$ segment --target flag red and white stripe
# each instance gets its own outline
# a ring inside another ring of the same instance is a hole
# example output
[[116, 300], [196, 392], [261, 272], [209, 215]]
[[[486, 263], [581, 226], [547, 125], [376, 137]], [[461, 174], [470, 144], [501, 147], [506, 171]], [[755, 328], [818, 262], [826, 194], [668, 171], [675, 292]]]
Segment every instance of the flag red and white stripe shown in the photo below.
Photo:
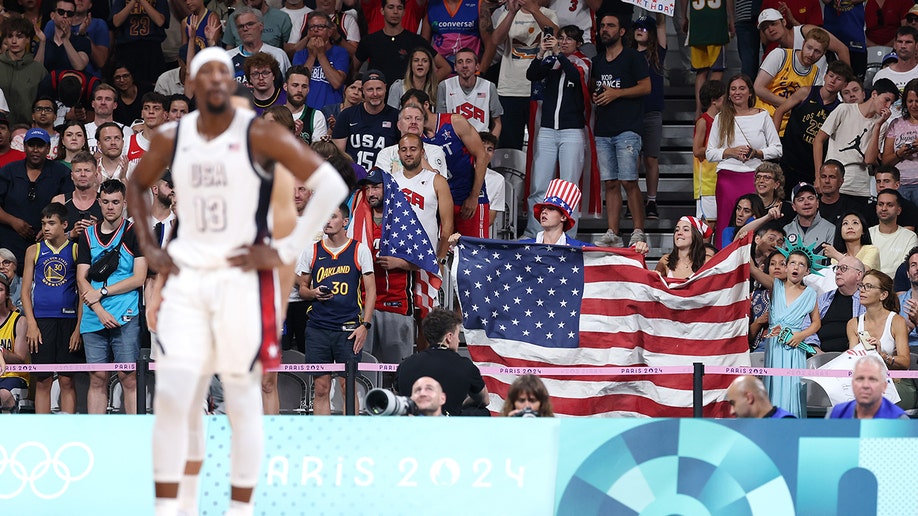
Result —
[[[583, 282], [579, 321], [579, 344], [575, 347], [535, 345], [530, 341], [494, 338], [494, 333], [483, 329], [465, 329], [466, 341], [473, 360], [480, 366], [543, 367], [551, 366], [626, 367], [683, 366], [698, 362], [714, 366], [748, 366], [749, 264], [749, 238], [742, 242], [736, 242], [718, 254], [688, 281], [669, 283], [658, 274], [645, 268], [641, 257], [628, 250], [583, 248]], [[543, 376], [557, 414], [572, 416], [620, 416], [687, 417], [692, 415], [692, 375], [673, 375], [570, 377]], [[730, 409], [724, 400], [725, 392], [733, 377], [725, 375], [704, 376], [704, 415], [710, 417], [727, 416]], [[490, 410], [499, 411], [515, 375], [488, 375], [485, 379], [491, 398]], [[462, 302], [475, 304], [475, 289], [465, 289], [473, 295]], [[533, 310], [546, 310], [545, 307], [527, 306]], [[513, 248], [510, 253], [520, 253], [520, 248]], [[532, 319], [549, 320], [548, 315]]]

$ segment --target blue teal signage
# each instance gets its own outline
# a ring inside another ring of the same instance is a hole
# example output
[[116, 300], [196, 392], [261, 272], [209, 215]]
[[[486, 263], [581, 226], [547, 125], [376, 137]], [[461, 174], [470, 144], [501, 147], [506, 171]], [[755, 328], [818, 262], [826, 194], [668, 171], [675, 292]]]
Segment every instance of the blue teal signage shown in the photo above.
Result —
[[[918, 515], [918, 428], [913, 421], [789, 421], [674, 419], [544, 419], [269, 417], [265, 419], [265, 458], [256, 498], [256, 513], [270, 515], [333, 514], [573, 514], [658, 515], [681, 514]], [[8, 514], [92, 511], [96, 514], [152, 514], [151, 416], [4, 416], [0, 436], [0, 507]], [[223, 416], [207, 418], [207, 457], [201, 479], [200, 510], [205, 515], [223, 514], [229, 502], [229, 423]]]

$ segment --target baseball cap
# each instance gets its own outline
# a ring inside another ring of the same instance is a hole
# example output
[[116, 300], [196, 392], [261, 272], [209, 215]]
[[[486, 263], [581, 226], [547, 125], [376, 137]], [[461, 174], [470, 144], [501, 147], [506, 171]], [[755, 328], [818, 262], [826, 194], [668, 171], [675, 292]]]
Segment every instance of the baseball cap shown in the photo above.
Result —
[[5, 248], [0, 248], [0, 260], [6, 261], [7, 260], [15, 262], [17, 261], [15, 256], [9, 249]]
[[916, 6], [911, 7], [907, 14], [918, 15], [918, 5], [914, 5]]
[[758, 16], [757, 27], [761, 28], [761, 25], [766, 22], [782, 20], [783, 18], [782, 14], [777, 10], [772, 8], [768, 8], [763, 10]]
[[881, 64], [885, 65], [888, 62], [898, 62], [898, 56], [896, 52], [890, 52], [883, 57]]
[[657, 23], [655, 18], [650, 16], [644, 15], [635, 20], [632, 25], [634, 29], [641, 28], [645, 29], [648, 31], [655, 31], [657, 27]]
[[377, 167], [373, 167], [368, 173], [367, 177], [357, 182], [358, 186], [362, 186], [370, 184], [376, 185], [384, 183], [383, 173], [382, 169]]
[[362, 82], [365, 83], [371, 80], [378, 80], [386, 84], [386, 79], [384, 75], [381, 71], [374, 69], [370, 69], [365, 72], [361, 77]]
[[792, 192], [792, 200], [795, 200], [799, 193], [804, 192], [810, 192], [816, 195], [817, 193], [813, 185], [808, 183], [802, 182], [794, 186]]
[[45, 143], [50, 144], [50, 138], [47, 132], [40, 128], [31, 128], [25, 135], [22, 142], [28, 142], [35, 139], [41, 140]]

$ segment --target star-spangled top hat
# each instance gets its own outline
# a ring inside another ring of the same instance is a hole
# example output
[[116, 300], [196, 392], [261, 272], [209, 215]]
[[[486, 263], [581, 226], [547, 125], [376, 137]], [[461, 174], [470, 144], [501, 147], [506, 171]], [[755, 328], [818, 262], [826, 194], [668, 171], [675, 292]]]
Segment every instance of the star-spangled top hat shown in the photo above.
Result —
[[535, 218], [539, 219], [543, 208], [547, 206], [551, 206], [562, 211], [567, 218], [564, 224], [564, 230], [566, 231], [574, 227], [575, 221], [572, 214], [579, 208], [582, 194], [578, 186], [568, 181], [560, 179], [553, 179], [550, 183], [543, 202], [536, 204], [533, 209]]

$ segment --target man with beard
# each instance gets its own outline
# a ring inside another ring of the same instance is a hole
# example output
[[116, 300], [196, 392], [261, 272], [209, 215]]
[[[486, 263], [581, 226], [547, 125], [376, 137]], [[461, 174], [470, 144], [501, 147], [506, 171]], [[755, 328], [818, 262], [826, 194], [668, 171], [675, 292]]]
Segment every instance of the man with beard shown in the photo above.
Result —
[[70, 171], [60, 162], [46, 159], [50, 148], [50, 138], [47, 132], [39, 128], [32, 128], [23, 137], [26, 157], [24, 160], [13, 162], [0, 169], [0, 242], [13, 253], [17, 261], [17, 270], [23, 270], [23, 259], [26, 248], [35, 242], [36, 230], [41, 228], [41, 209], [49, 203], [56, 195], [69, 193], [73, 191]]
[[[383, 363], [399, 363], [413, 353], [416, 331], [414, 317], [414, 276], [412, 271], [417, 270], [416, 266], [403, 259], [392, 256], [380, 256], [379, 251], [383, 234], [382, 229], [385, 199], [383, 171], [374, 167], [366, 178], [357, 184], [364, 188], [364, 193], [372, 213], [372, 244], [370, 248], [374, 263], [376, 290], [376, 301], [372, 319], [372, 327], [368, 333], [365, 347], [366, 351], [374, 355]], [[394, 375], [388, 374], [385, 383], [388, 388]]]
[[102, 220], [102, 211], [98, 201], [99, 176], [95, 159], [89, 152], [81, 151], [73, 156], [71, 163], [71, 177], [75, 190], [71, 193], [58, 195], [51, 200], [62, 204], [67, 208], [66, 217], [68, 235], [71, 240], [77, 241], [86, 229]]
[[625, 189], [634, 224], [634, 229], [628, 245], [647, 241], [644, 232], [644, 202], [638, 183], [638, 159], [642, 146], [641, 133], [643, 114], [643, 97], [651, 92], [649, 69], [646, 59], [635, 50], [623, 47], [622, 40], [626, 30], [621, 20], [621, 15], [606, 13], [598, 17], [599, 37], [606, 51], [593, 59], [592, 77], [596, 86], [592, 99], [596, 107], [595, 127], [596, 145], [601, 178], [604, 183], [608, 231], [597, 240], [598, 245], [609, 247], [621, 247], [623, 243], [620, 227], [620, 219], [623, 202], [621, 188]]
[[[758, 100], [756, 106], [766, 110], [773, 115], [776, 108], [780, 107], [800, 88], [812, 86], [825, 71], [819, 68], [816, 64], [825, 53], [829, 42], [829, 36], [826, 31], [816, 28], [807, 33], [803, 46], [800, 50], [779, 48], [770, 52], [763, 62], [754, 84], [754, 90]], [[787, 120], [785, 115], [777, 127], [779, 135], [783, 136]]]
[[398, 111], [386, 104], [386, 80], [384, 75], [376, 70], [369, 70], [361, 77], [364, 96], [364, 102], [343, 110], [337, 118], [332, 135], [333, 141], [340, 150], [347, 153], [357, 164], [369, 169], [373, 167], [378, 152], [388, 146], [395, 144], [399, 137], [397, 125], [398, 121]]
[[293, 115], [296, 132], [305, 143], [310, 144], [318, 141], [328, 134], [328, 130], [325, 117], [320, 110], [309, 107], [305, 104], [309, 91], [309, 70], [300, 65], [292, 66], [287, 72], [283, 88], [286, 93], [286, 106]]
[[424, 148], [420, 136], [413, 134], [406, 134], [398, 142], [398, 154], [401, 165], [401, 172], [392, 175], [408, 200], [424, 229], [441, 263], [445, 260], [449, 247], [448, 239], [454, 230], [455, 213], [453, 200], [448, 182], [443, 176], [423, 167]]
[[154, 236], [158, 241], [160, 247], [164, 248], [173, 235], [173, 227], [177, 222], [173, 207], [175, 199], [171, 174], [167, 171], [166, 174], [161, 178], [151, 187], [151, 191], [153, 198], [151, 209], [151, 222]]
[[[167, 251], [160, 249], [148, 225], [137, 225], [137, 236], [153, 270], [167, 276], [161, 298], [152, 299], [148, 309], [151, 330], [158, 329], [156, 394], [153, 451], [156, 509], [159, 514], [197, 513], [197, 479], [205, 456], [203, 423], [199, 408], [213, 373], [219, 373], [226, 393], [226, 410], [233, 424], [231, 443], [230, 506], [227, 514], [253, 514], [252, 496], [258, 479], [263, 450], [261, 379], [263, 369], [279, 363], [277, 319], [281, 295], [287, 295], [293, 279], [274, 290], [280, 266], [292, 264], [348, 192], [336, 170], [317, 157], [293, 135], [255, 116], [252, 111], [234, 108], [229, 100], [235, 88], [233, 64], [225, 51], [212, 47], [200, 51], [189, 65], [189, 77], [194, 83], [199, 110], [186, 116], [167, 131], [156, 131], [149, 149], [127, 185], [136, 220], [148, 220], [150, 205], [144, 202], [145, 190], [152, 187], [171, 163], [178, 211], [192, 217], [200, 207], [196, 201], [206, 197], [208, 201], [201, 223], [182, 224]], [[315, 192], [290, 234], [272, 242], [269, 212], [293, 207], [290, 191], [273, 190], [282, 177], [273, 173], [275, 163], [280, 163]]]
[[96, 134], [98, 145], [98, 150], [101, 155], [98, 161], [98, 168], [100, 175], [100, 180], [115, 179], [125, 180], [128, 162], [124, 152], [124, 144], [125, 140], [121, 126], [115, 122], [106, 122], [97, 129]]

